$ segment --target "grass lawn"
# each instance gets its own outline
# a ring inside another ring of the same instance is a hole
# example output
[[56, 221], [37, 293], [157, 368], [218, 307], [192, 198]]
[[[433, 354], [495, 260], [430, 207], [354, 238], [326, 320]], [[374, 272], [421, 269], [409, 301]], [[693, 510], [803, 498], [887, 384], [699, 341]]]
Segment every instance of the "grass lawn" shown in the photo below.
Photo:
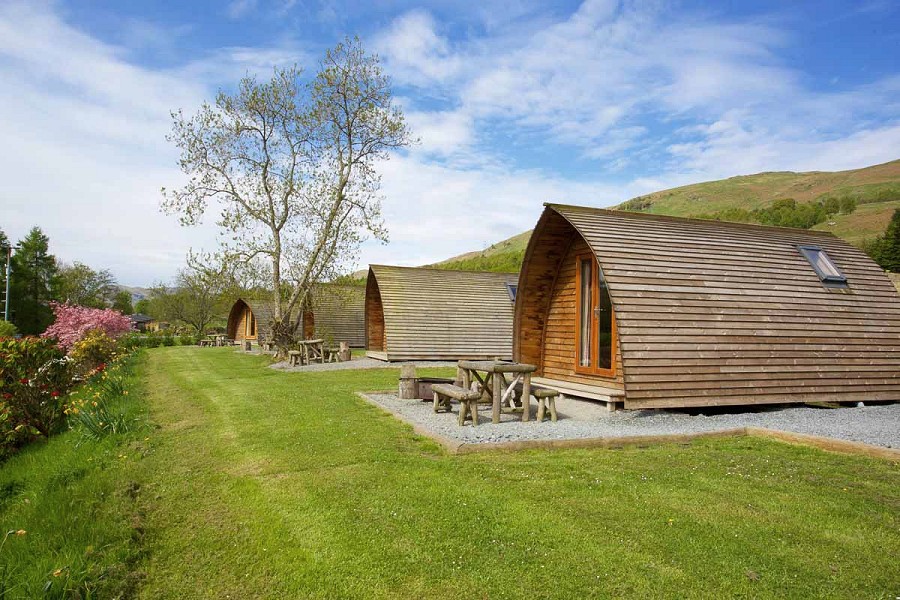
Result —
[[757, 439], [710, 440], [642, 449], [542, 451], [453, 456], [352, 394], [355, 390], [393, 388], [397, 369], [284, 374], [263, 367], [268, 360], [223, 349], [176, 347], [149, 350], [143, 366], [150, 416], [158, 428], [144, 438], [73, 448], [67, 434], [23, 453], [0, 467], [0, 488], [18, 474], [26, 491], [48, 484], [44, 473], [61, 472], [89, 459], [70, 452], [109, 453], [107, 468], [88, 472], [109, 487], [98, 487], [95, 512], [86, 511], [83, 494], [70, 500], [59, 492], [45, 502], [36, 491], [25, 506], [21, 490], [0, 506], [0, 526], [30, 530], [28, 536], [10, 539], [0, 551], [0, 561], [15, 559], [21, 570], [25, 554], [47, 556], [36, 572], [49, 570], [85, 541], [67, 542], [48, 513], [55, 511], [81, 521], [80, 529], [110, 525], [105, 542], [122, 550], [97, 559], [121, 567], [110, 579], [139, 582], [139, 587], [121, 586], [146, 598], [358, 597], [503, 598], [530, 597], [810, 597], [895, 598], [900, 590], [900, 466], [886, 461], [834, 454]]

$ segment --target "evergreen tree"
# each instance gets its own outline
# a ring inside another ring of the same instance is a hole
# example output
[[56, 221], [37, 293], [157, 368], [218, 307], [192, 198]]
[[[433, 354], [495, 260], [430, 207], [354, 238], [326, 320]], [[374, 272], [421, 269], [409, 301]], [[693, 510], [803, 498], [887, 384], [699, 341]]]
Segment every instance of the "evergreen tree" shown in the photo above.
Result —
[[894, 212], [891, 220], [884, 234], [880, 236], [865, 249], [880, 266], [886, 270], [896, 273], [900, 272], [900, 209], [894, 210]]
[[49, 239], [38, 227], [34, 227], [19, 244], [19, 248], [13, 255], [11, 283], [11, 320], [23, 335], [36, 335], [41, 333], [53, 322], [53, 312], [48, 304], [53, 298], [52, 292], [57, 276], [57, 266], [55, 257], [49, 254]]
[[[8, 254], [6, 249], [10, 247], [11, 244], [7, 236], [4, 231], [0, 228], [0, 295], [5, 294], [6, 272], [6, 263]], [[0, 318], [2, 318], [3, 313], [3, 309], [5, 309], [5, 304], [0, 301]], [[5, 302], [5, 298], [1, 299]]]

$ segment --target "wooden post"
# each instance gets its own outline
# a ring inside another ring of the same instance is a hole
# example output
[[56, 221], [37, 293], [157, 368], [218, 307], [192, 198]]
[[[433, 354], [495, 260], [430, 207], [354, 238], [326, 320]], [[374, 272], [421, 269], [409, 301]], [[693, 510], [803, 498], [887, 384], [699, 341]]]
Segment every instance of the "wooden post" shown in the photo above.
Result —
[[351, 353], [348, 342], [340, 342], [339, 347], [338, 360], [341, 362], [347, 362], [351, 361]]
[[527, 371], [524, 375], [522, 393], [522, 398], [521, 396], [523, 410], [522, 419], [523, 423], [529, 421], [530, 417], [530, 405], [531, 383], [531, 373]]
[[252, 345], [251, 341], [245, 339], [244, 344], [244, 350], [249, 353], [252, 349]]
[[502, 395], [502, 383], [501, 381], [502, 375], [498, 373], [491, 373], [493, 386], [493, 399], [492, 422], [496, 424], [500, 422], [501, 397]]
[[415, 365], [401, 365], [401, 370], [399, 384], [399, 399], [415, 399], [417, 396], [417, 386], [416, 369]]

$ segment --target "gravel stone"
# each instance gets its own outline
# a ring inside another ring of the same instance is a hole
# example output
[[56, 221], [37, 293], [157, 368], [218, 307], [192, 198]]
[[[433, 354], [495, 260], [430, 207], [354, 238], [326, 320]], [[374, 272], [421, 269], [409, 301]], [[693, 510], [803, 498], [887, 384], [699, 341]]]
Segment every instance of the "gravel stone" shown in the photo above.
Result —
[[557, 399], [558, 422], [552, 423], [547, 416], [542, 424], [533, 421], [537, 403], [532, 400], [532, 420], [524, 424], [519, 414], [502, 414], [500, 424], [491, 423], [491, 406], [479, 405], [479, 426], [473, 426], [468, 422], [460, 428], [457, 423], [459, 405], [454, 403], [452, 413], [433, 413], [431, 401], [399, 400], [396, 394], [365, 394], [369, 399], [388, 410], [437, 434], [465, 443], [480, 443], [528, 440], [552, 440], [653, 435], [684, 434], [717, 431], [750, 426], [866, 443], [891, 448], [900, 448], [900, 403], [829, 409], [791, 406], [743, 407], [707, 407], [701, 412], [682, 410], [622, 410], [610, 413], [601, 402], [568, 398]]

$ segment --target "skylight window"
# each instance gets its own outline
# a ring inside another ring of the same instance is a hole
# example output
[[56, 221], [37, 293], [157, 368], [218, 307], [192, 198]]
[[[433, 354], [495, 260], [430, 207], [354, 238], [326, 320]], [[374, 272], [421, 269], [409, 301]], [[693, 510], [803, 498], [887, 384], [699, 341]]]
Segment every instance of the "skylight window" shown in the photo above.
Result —
[[513, 283], [507, 283], [506, 285], [509, 296], [511, 301], [515, 302], [516, 298], [517, 290], [518, 285]]
[[798, 249], [809, 262], [821, 280], [826, 286], [837, 287], [847, 287], [847, 280], [835, 264], [824, 250], [816, 246], [798, 246]]

